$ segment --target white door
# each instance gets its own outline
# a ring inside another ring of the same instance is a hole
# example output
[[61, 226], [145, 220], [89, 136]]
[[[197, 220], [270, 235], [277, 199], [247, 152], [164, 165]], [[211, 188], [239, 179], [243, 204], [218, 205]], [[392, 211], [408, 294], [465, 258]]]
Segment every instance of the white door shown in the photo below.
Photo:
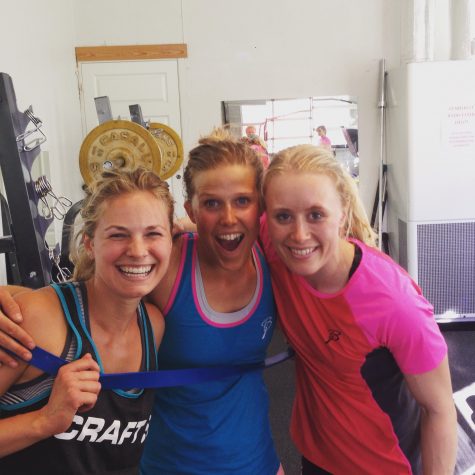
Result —
[[[110, 101], [113, 119], [130, 120], [129, 105], [140, 104], [144, 120], [162, 123], [172, 128], [181, 137], [180, 109], [178, 79], [178, 67], [177, 60], [149, 60], [140, 61], [83, 62], [79, 64], [80, 97], [81, 101], [83, 132], [84, 138], [90, 130], [99, 125], [95, 106], [94, 97], [108, 96]], [[184, 216], [182, 183], [183, 167], [167, 181], [174, 197], [177, 217]]]

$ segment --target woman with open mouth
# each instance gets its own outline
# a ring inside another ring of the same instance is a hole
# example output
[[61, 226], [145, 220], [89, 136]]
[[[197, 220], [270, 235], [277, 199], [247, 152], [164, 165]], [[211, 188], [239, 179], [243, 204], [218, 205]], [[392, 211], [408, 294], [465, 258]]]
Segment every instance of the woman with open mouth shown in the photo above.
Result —
[[[164, 311], [166, 330], [159, 354], [161, 368], [169, 369], [243, 364], [263, 361], [272, 336], [275, 320], [275, 309], [268, 269], [261, 251], [256, 244], [261, 211], [260, 192], [263, 170], [261, 160], [252, 149], [222, 131], [215, 131], [212, 135], [202, 138], [198, 146], [191, 150], [184, 175], [186, 195], [185, 209], [198, 232], [184, 234], [175, 239], [168, 275], [149, 297]], [[268, 415], [268, 397], [261, 370], [210, 382], [157, 390], [152, 422], [141, 467], [142, 474], [203, 475], [229, 473], [237, 475], [270, 475], [283, 474], [273, 444]]]

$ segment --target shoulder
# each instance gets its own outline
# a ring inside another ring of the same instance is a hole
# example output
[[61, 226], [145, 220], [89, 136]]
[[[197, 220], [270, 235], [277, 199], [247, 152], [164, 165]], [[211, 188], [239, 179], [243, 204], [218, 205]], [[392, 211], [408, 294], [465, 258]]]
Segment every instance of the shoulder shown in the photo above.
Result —
[[418, 297], [422, 296], [421, 290], [406, 271], [389, 256], [377, 249], [366, 245], [358, 241], [353, 241], [362, 251], [362, 260], [359, 268], [362, 279], [362, 284], [375, 291], [386, 292], [399, 302], [399, 297], [403, 295], [406, 299], [410, 296]]
[[[14, 298], [20, 307], [23, 318], [21, 325], [24, 330], [31, 335], [37, 345], [47, 351], [56, 355], [60, 355], [63, 349], [67, 334], [67, 324], [59, 301], [53, 288], [48, 287], [33, 291], [17, 294]], [[42, 373], [41, 371], [31, 366], [27, 366], [26, 370], [17, 382], [29, 381]]]
[[[14, 296], [15, 300], [22, 309], [28, 313], [37, 313], [40, 309], [52, 307], [56, 307], [59, 303], [58, 299], [54, 290], [52, 287], [48, 286], [40, 289], [19, 293]], [[24, 316], [28, 318], [28, 314]]]
[[377, 249], [365, 245], [358, 241], [354, 241], [362, 251], [362, 258], [359, 266], [346, 289], [346, 296], [353, 305], [353, 309], [360, 322], [370, 327], [380, 335], [385, 334], [384, 341], [389, 337], [388, 333], [398, 333], [407, 331], [422, 322], [433, 319], [433, 311], [432, 306], [422, 294], [421, 290], [408, 273], [388, 256]]
[[179, 272], [182, 260], [182, 255], [185, 248], [185, 244], [189, 238], [189, 234], [181, 234], [174, 238], [170, 260], [168, 269], [165, 275], [161, 281], [149, 295], [147, 300], [163, 310], [166, 306], [169, 300], [177, 278], [179, 278]]
[[363, 248], [363, 256], [361, 270], [357, 283], [351, 290], [353, 300], [358, 302], [357, 313], [360, 321], [366, 333], [380, 345], [388, 347], [393, 354], [401, 370], [406, 373], [423, 372], [433, 369], [440, 361], [447, 351], [445, 342], [434, 318], [432, 306], [423, 295], [420, 289], [407, 272], [389, 257], [378, 250], [358, 243]]
[[157, 347], [159, 346], [163, 336], [165, 328], [165, 323], [163, 315], [159, 308], [153, 304], [149, 303], [144, 303], [153, 331]]
[[57, 347], [57, 340], [61, 339], [61, 344], [64, 343], [63, 337], [66, 331], [66, 326], [61, 305], [54, 290], [50, 287], [46, 287], [34, 291], [17, 294], [14, 298], [20, 307], [23, 317], [22, 327], [32, 336], [37, 344], [47, 350], [52, 351]]

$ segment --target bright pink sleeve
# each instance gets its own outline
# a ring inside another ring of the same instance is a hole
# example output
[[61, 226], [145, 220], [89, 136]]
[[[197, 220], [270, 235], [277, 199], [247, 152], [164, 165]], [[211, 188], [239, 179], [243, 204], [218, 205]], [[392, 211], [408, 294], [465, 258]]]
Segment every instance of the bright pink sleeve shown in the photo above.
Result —
[[366, 263], [358, 280], [358, 284], [351, 292], [353, 302], [359, 301], [355, 316], [371, 344], [375, 346], [385, 346], [390, 350], [403, 373], [414, 374], [426, 372], [436, 368], [447, 353], [447, 346], [435, 320], [432, 306], [423, 296], [419, 288], [404, 270], [386, 256], [379, 255], [374, 251], [369, 251], [369, 255]]
[[422, 373], [435, 369], [441, 362], [447, 353], [447, 346], [435, 320], [432, 306], [422, 295], [414, 283], [410, 281], [412, 288], [401, 294], [396, 302], [384, 329], [383, 336], [387, 342], [386, 346], [390, 349], [403, 373], [414, 374]]

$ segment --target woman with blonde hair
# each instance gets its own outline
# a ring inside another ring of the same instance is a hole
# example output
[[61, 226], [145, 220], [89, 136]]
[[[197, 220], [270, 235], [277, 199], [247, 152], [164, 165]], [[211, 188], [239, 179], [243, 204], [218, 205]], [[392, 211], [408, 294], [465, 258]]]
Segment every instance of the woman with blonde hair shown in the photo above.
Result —
[[18, 362], [15, 367], [0, 366], [0, 470], [2, 474], [12, 473], [77, 474], [108, 473], [137, 474], [152, 411], [154, 391], [150, 390], [100, 390], [99, 373], [115, 373], [157, 370], [157, 346], [161, 340], [164, 328], [163, 316], [155, 306], [141, 301], [165, 275], [170, 258], [173, 203], [166, 184], [150, 171], [137, 170], [133, 172], [107, 173], [88, 188], [81, 213], [83, 221], [79, 236], [73, 281], [17, 294], [15, 298], [23, 316], [22, 326], [41, 348], [68, 361], [54, 377], [24, 362]]
[[431, 305], [423, 297], [420, 290], [404, 270], [374, 247], [374, 236], [363, 208], [354, 182], [327, 150], [309, 144], [285, 149], [275, 156], [266, 174], [263, 189], [267, 217], [262, 223], [261, 235], [273, 282], [273, 287], [282, 329], [296, 353], [296, 377], [297, 387], [291, 423], [291, 436], [302, 457], [302, 475], [325, 474], [420, 473], [422, 463], [424, 473], [453, 473], [456, 448], [456, 422], [447, 357], [447, 347], [434, 319]]

